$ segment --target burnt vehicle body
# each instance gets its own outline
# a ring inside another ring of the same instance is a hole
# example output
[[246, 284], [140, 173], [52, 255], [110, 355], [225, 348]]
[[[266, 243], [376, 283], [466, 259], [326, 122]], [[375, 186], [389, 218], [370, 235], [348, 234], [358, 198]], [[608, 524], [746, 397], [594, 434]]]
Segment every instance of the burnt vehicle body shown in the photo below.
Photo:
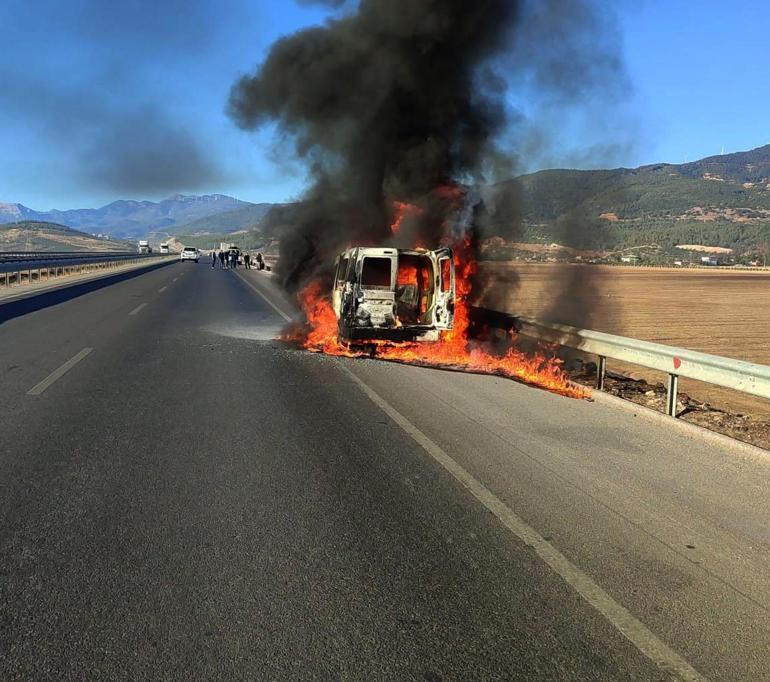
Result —
[[370, 340], [415, 341], [437, 341], [442, 331], [453, 327], [455, 292], [455, 275], [451, 248], [441, 248], [433, 251], [386, 248], [354, 247], [342, 252], [335, 261], [335, 275], [333, 289], [333, 306], [338, 322], [339, 339], [347, 343], [363, 342]]

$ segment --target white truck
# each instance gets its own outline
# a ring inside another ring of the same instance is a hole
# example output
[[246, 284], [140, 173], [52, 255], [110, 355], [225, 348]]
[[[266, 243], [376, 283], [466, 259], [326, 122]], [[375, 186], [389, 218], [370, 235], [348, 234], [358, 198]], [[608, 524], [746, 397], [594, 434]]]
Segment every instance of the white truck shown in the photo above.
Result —
[[168, 254], [170, 251], [169, 246], [170, 245], [166, 242], [160, 244], [160, 253], [163, 254]]
[[354, 247], [345, 251], [336, 258], [332, 302], [337, 321], [340, 339], [347, 343], [364, 342], [375, 339], [402, 341], [412, 340], [431, 341], [439, 340], [441, 331], [451, 329], [454, 321], [455, 279], [452, 249], [444, 248], [431, 251], [388, 248]]
[[138, 253], [151, 253], [152, 251], [148, 240], [140, 240], [138, 243]]

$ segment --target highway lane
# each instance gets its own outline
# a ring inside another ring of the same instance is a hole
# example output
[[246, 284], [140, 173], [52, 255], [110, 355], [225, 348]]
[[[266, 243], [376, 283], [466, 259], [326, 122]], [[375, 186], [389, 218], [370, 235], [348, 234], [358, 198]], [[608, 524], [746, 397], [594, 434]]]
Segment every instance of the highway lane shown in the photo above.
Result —
[[[767, 467], [662, 430], [601, 405], [571, 401], [502, 380], [371, 362], [344, 361], [294, 351], [273, 340], [284, 319], [232, 273], [212, 270], [202, 263], [171, 266], [0, 325], [4, 408], [0, 415], [0, 514], [0, 677], [97, 677], [489, 679], [663, 679], [666, 675], [460, 484], [382, 406], [390, 406], [505, 504], [701, 673], [721, 679], [760, 678], [767, 668]], [[36, 396], [26, 393], [87, 347], [94, 349]], [[255, 274], [250, 281], [282, 309], [287, 303]]]
[[[9, 303], [0, 303], [0, 320], [4, 320], [6, 305], [16, 315], [20, 310], [33, 309], [27, 314], [0, 322], [0, 340], [4, 351], [2, 373], [4, 391], [14, 393], [40, 374], [52, 371], [97, 337], [107, 343], [117, 342], [129, 323], [125, 316], [139, 303], [154, 295], [160, 287], [173, 284], [185, 270], [185, 264], [174, 263], [140, 274], [128, 273], [128, 277], [103, 288], [99, 288], [74, 298], [69, 298], [70, 287], [61, 287], [49, 293]], [[39, 302], [57, 301], [62, 299], [61, 303], [35, 310]], [[157, 305], [166, 306], [167, 302], [158, 298]]]

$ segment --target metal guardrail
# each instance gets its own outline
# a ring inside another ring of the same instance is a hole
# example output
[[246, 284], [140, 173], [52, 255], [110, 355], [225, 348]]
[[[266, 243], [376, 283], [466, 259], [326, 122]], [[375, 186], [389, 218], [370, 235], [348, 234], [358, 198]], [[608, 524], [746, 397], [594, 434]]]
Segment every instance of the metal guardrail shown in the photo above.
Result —
[[82, 252], [0, 252], [0, 284], [6, 287], [50, 279], [54, 277], [116, 267], [120, 265], [158, 258], [162, 254], [146, 254], [119, 252], [94, 253]]
[[36, 269], [40, 265], [59, 263], [68, 264], [132, 260], [139, 258], [151, 258], [161, 254], [144, 254], [120, 252], [105, 252], [101, 253], [85, 252], [0, 252], [0, 272], [11, 271], [24, 271], [29, 268]]
[[0, 251], [0, 262], [12, 260], [28, 260], [51, 259], [57, 258], [62, 259], [74, 259], [88, 257], [133, 257], [139, 255], [158, 255], [156, 254], [140, 254], [136, 252], [131, 252], [121, 251], [117, 252], [69, 251], [62, 252], [48, 251], [43, 252], [15, 251]]
[[513, 329], [526, 336], [575, 349], [598, 356], [596, 389], [603, 390], [607, 359], [614, 359], [668, 373], [666, 414], [676, 416], [678, 377], [684, 377], [732, 389], [770, 400], [770, 367], [763, 365], [640, 340], [553, 323], [546, 323], [479, 308], [478, 313], [490, 327]]

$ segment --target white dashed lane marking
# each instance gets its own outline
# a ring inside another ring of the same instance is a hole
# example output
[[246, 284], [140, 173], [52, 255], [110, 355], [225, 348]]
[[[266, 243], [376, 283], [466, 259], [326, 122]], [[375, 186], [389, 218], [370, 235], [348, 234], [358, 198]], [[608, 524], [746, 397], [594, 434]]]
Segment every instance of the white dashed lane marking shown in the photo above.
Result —
[[27, 394], [33, 396], [42, 394], [48, 388], [77, 364], [92, 352], [93, 348], [87, 347], [82, 350], [72, 358], [64, 363], [50, 374], [44, 379], [28, 391]]

